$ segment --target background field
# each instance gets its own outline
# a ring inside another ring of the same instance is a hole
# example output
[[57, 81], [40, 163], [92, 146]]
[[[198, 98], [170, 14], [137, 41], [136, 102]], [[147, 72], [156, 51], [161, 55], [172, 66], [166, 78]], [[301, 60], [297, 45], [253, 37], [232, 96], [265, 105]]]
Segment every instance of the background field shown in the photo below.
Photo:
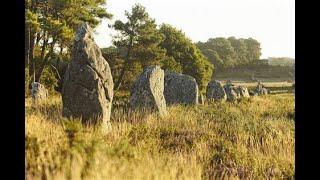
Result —
[[[294, 135], [295, 131], [294, 120], [295, 115], [294, 108], [294, 94], [273, 95], [254, 97], [235, 103], [220, 103], [206, 104], [202, 106], [173, 106], [168, 108], [169, 115], [161, 120], [156, 114], [148, 112], [133, 112], [121, 105], [113, 106], [111, 121], [112, 121], [112, 130], [106, 134], [93, 127], [86, 127], [76, 121], [68, 121], [61, 117], [61, 97], [57, 94], [46, 101], [39, 104], [35, 107], [31, 106], [31, 98], [26, 98], [26, 179], [89, 179], [212, 179], [220, 177], [235, 177], [245, 179], [250, 178], [254, 179], [279, 178], [294, 179], [295, 166], [294, 154], [295, 144]], [[121, 100], [125, 100], [127, 95], [124, 93]]]
[[267, 66], [269, 65], [252, 66], [249, 65], [247, 66], [235, 68], [230, 68], [222, 70], [218, 70], [218, 71], [214, 73], [214, 78], [219, 80], [223, 80], [228, 79], [235, 81], [241, 81], [250, 82], [252, 81], [251, 76], [252, 78], [252, 75], [258, 80], [262, 82], [294, 82], [295, 80], [295, 66]]

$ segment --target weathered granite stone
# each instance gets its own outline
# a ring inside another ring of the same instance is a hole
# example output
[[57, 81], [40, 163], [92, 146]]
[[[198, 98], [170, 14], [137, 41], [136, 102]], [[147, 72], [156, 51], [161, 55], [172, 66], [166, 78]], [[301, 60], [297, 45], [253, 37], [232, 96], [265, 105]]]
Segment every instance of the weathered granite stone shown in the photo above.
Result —
[[198, 104], [198, 100], [199, 92], [198, 86], [196, 80], [192, 77], [188, 75], [173, 72], [167, 71], [165, 71], [165, 76], [164, 80], [165, 82], [164, 89], [164, 93], [167, 105], [178, 104], [186, 104], [184, 105], [193, 104]]
[[149, 66], [149, 67], [145, 69], [143, 73], [138, 77], [131, 90], [130, 103], [131, 108], [135, 109], [140, 108], [145, 109], [149, 109], [158, 112], [160, 116], [164, 116], [167, 114], [166, 107], [166, 101], [164, 95], [164, 71], [159, 67], [161, 66]]
[[238, 97], [242, 97], [246, 98], [250, 97], [249, 93], [247, 88], [242, 86], [238, 86], [236, 89], [237, 91]]
[[63, 110], [63, 116], [76, 118], [81, 117], [83, 122], [89, 122], [95, 124], [101, 122], [104, 127], [109, 127], [109, 123], [113, 96], [113, 81], [110, 68], [108, 63], [102, 56], [101, 51], [97, 44], [95, 43], [92, 30], [87, 23], [83, 23], [78, 30], [75, 38], [74, 45], [71, 56], [71, 61], [65, 73], [62, 90]]
[[231, 102], [236, 100], [240, 98], [237, 92], [237, 90], [236, 86], [232, 85], [234, 84], [228, 83], [224, 85], [224, 89], [226, 93], [227, 97], [227, 101], [231, 101]]
[[31, 94], [32, 98], [34, 101], [43, 100], [47, 98], [48, 96], [48, 90], [43, 86], [45, 85], [43, 85], [38, 82], [32, 82], [31, 85], [32, 89], [31, 87]]
[[266, 89], [264, 85], [259, 82], [258, 81], [258, 85], [256, 87], [254, 91], [254, 95], [267, 95], [268, 94], [268, 90]]
[[206, 91], [206, 96], [209, 101], [219, 101], [221, 102], [226, 101], [227, 97], [227, 95], [221, 83], [221, 82], [214, 80], [209, 82]]

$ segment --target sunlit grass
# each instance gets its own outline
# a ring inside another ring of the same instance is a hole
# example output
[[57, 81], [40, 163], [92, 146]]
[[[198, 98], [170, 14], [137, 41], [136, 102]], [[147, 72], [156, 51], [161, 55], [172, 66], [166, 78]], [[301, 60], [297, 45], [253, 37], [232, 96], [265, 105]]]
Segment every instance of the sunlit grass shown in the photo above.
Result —
[[112, 129], [109, 133], [105, 134], [97, 128], [82, 125], [76, 120], [70, 121], [61, 117], [61, 96], [54, 96], [34, 107], [32, 105], [31, 99], [26, 98], [26, 175], [28, 179], [39, 179], [43, 178], [54, 179], [202, 179], [213, 179], [221, 177], [249, 178], [253, 179], [278, 178], [294, 179], [294, 134], [295, 130], [294, 121], [294, 94], [282, 94], [257, 97], [242, 100], [237, 103], [214, 103], [201, 106], [176, 106], [168, 107], [168, 116], [162, 119], [155, 114], [143, 112], [133, 112], [120, 106], [112, 110]]

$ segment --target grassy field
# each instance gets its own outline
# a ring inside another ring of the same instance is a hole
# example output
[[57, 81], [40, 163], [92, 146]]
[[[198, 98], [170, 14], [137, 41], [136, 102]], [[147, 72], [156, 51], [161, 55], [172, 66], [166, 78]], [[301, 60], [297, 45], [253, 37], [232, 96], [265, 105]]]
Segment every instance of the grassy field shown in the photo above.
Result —
[[30, 98], [26, 98], [26, 132], [25, 136], [26, 166], [26, 179], [215, 179], [219, 178], [252, 179], [278, 178], [294, 179], [295, 165], [295, 147], [294, 94], [282, 94], [256, 97], [242, 100], [236, 103], [215, 103], [196, 106], [173, 106], [168, 108], [169, 115], [161, 120], [156, 114], [145, 112], [133, 112], [121, 106], [114, 106], [111, 119], [112, 123], [112, 130], [106, 134], [102, 133], [99, 129], [92, 127], [87, 127], [75, 121], [69, 121], [61, 117], [62, 99], [58, 94], [33, 108]]
[[[269, 79], [262, 82], [265, 87], [269, 90], [271, 94], [288, 93], [292, 93], [294, 89], [292, 88], [293, 82], [281, 81], [276, 82]], [[232, 81], [233, 84], [237, 86], [242, 86], [247, 87], [249, 91], [255, 89], [257, 85], [257, 82], [250, 82], [237, 79], [239, 80], [236, 80]], [[219, 80], [223, 86], [226, 82], [226, 79], [221, 79]]]
[[295, 71], [294, 67], [269, 66], [257, 68], [250, 67], [244, 67], [240, 68], [228, 69], [218, 72], [215, 72], [214, 77], [218, 80], [225, 80], [229, 79], [233, 81], [245, 81], [250, 82], [253, 74], [256, 79], [262, 82], [284, 82], [289, 81], [291, 82], [295, 80]]

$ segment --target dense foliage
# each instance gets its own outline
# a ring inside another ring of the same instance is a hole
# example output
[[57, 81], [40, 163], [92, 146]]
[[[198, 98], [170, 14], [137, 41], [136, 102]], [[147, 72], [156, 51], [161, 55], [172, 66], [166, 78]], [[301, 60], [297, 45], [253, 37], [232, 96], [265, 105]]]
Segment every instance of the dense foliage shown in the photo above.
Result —
[[213, 63], [218, 70], [225, 68], [230, 68], [235, 67], [241, 65], [251, 64], [260, 59], [261, 53], [260, 43], [256, 40], [251, 38], [246, 39], [242, 38], [237, 39], [234, 37], [225, 38], [221, 37], [216, 38], [211, 38], [204, 42], [200, 42], [196, 43], [197, 46], [205, 56], [207, 56], [210, 62]]
[[182, 73], [187, 74], [195, 78], [199, 86], [200, 90], [204, 90], [206, 86], [211, 79], [213, 71], [213, 66], [208, 60], [201, 52], [183, 32], [167, 24], [162, 24], [160, 28], [160, 32], [164, 34], [165, 39], [161, 42], [160, 46], [166, 50], [166, 55], [172, 58], [170, 62], [170, 68], [168, 68], [178, 72], [182, 70]]
[[[158, 31], [157, 26], [154, 19], [150, 18], [144, 7], [136, 3], [132, 8], [131, 12], [126, 11], [125, 15], [127, 19], [127, 22], [123, 22], [119, 20], [115, 21], [113, 28], [120, 33], [115, 37], [113, 42], [116, 47], [120, 49], [124, 49], [125, 51], [123, 59], [124, 63], [122, 67], [119, 75], [115, 83], [115, 89], [117, 90], [120, 86], [126, 73], [134, 73], [141, 68], [135, 67], [140, 65], [143, 68], [152, 65], [160, 64], [160, 62], [165, 56], [165, 52], [159, 45], [163, 38], [162, 34]], [[131, 66], [136, 64], [136, 66]]]
[[290, 66], [294, 67], [295, 65], [295, 59], [287, 57], [269, 57], [268, 60], [268, 64], [274, 66]]
[[[274, 65], [290, 64], [293, 61], [289, 61], [285, 58], [271, 58], [267, 61], [260, 61], [261, 50], [260, 44], [256, 39], [248, 38], [249, 39], [232, 37], [226, 38], [221, 37], [215, 38], [211, 38], [204, 42], [193, 43], [182, 31], [168, 24], [157, 25], [154, 19], [152, 19], [144, 7], [139, 4], [135, 4], [130, 11], [125, 11], [126, 21], [117, 20], [111, 25], [118, 33], [113, 38], [113, 46], [102, 49], [103, 55], [110, 64], [115, 84], [115, 90], [120, 88], [129, 90], [134, 81], [144, 68], [150, 65], [160, 65], [162, 69], [169, 70], [190, 75], [195, 78], [202, 92], [207, 84], [211, 79], [214, 71], [223, 71], [237, 67], [256, 67], [258, 68], [267, 67], [267, 64]], [[29, 74], [26, 80], [26, 84], [30, 84], [31, 79], [45, 84], [47, 88], [51, 89], [58, 85], [60, 90], [61, 83], [66, 66], [69, 59], [75, 32], [81, 22], [87, 22], [94, 28], [99, 24], [102, 18], [111, 18], [111, 14], [108, 13], [105, 8], [105, 0], [32, 0], [26, 0], [26, 31], [25, 29], [26, 37], [26, 70]], [[52, 72], [48, 74], [48, 69]], [[49, 74], [52, 76], [48, 80]], [[47, 77], [42, 78], [43, 74]], [[59, 81], [55, 82], [54, 78]]]
[[113, 46], [103, 49], [103, 54], [110, 63], [114, 80], [115, 80], [115, 90], [120, 88], [125, 89], [129, 89], [136, 78], [142, 71], [146, 67], [150, 65], [160, 65], [163, 69], [190, 75], [196, 79], [199, 85], [200, 90], [204, 90], [206, 85], [210, 81], [213, 71], [213, 66], [195, 45], [187, 38], [183, 32], [169, 25], [165, 24], [161, 25], [158, 29], [154, 20], [148, 14], [143, 6], [137, 4], [132, 7], [131, 12], [125, 12], [127, 19], [126, 23], [119, 20], [115, 21], [113, 28], [118, 31], [118, 34], [114, 37]]
[[[25, 65], [29, 70], [29, 75], [32, 77], [35, 71], [35, 81], [42, 83], [41, 82], [41, 77], [45, 68], [50, 60], [58, 58], [66, 54], [69, 54], [71, 49], [75, 31], [82, 22], [88, 22], [92, 27], [96, 27], [100, 22], [100, 18], [110, 18], [111, 16], [102, 5], [105, 5], [105, 0], [30, 0], [26, 0], [25, 3], [26, 20], [25, 22], [26, 26], [25, 31]], [[38, 62], [34, 60], [38, 58]]]

